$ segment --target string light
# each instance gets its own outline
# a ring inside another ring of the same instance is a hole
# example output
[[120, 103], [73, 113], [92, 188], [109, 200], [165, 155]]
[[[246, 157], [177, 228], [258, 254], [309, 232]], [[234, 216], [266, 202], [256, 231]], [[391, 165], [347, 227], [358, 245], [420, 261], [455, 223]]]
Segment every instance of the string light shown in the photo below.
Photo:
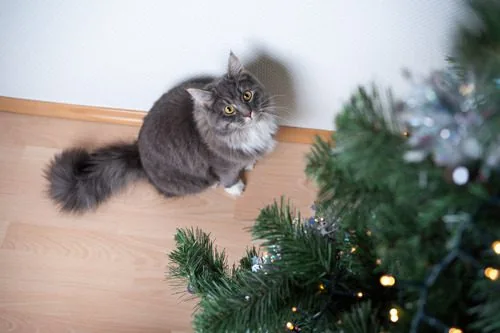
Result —
[[362, 298], [363, 297], [363, 293], [362, 292], [358, 292], [357, 295], [358, 298]]
[[390, 318], [391, 322], [396, 323], [399, 319], [400, 318], [396, 315], [392, 316], [390, 316]]
[[292, 312], [297, 312], [297, 307], [292, 307]]
[[324, 291], [326, 288], [324, 284], [322, 282], [319, 286], [319, 289], [322, 291]]
[[372, 231], [371, 230], [367, 230], [366, 233], [367, 236], [371, 236], [372, 235]]
[[380, 282], [382, 286], [387, 287], [392, 287], [396, 283], [396, 279], [393, 276], [389, 275], [384, 275], [380, 278]]
[[379, 265], [383, 262], [382, 261], [381, 259], [377, 259], [376, 262], [377, 265]]
[[395, 323], [396, 322], [399, 320], [398, 311], [396, 308], [391, 308], [389, 312], [391, 322]]
[[448, 333], [462, 333], [464, 332], [460, 329], [452, 327], [452, 329], [451, 327], [448, 331]]
[[500, 254], [500, 240], [498, 240], [492, 243], [492, 247], [493, 251], [497, 254]]
[[489, 267], [484, 270], [484, 275], [489, 279], [493, 281], [498, 279], [498, 278], [500, 274], [499, 270], [496, 269], [491, 267]]
[[404, 131], [403, 134], [403, 136], [408, 137], [409, 136], [409, 132], [408, 131]]
[[287, 323], [286, 324], [286, 329], [287, 327], [290, 331], [294, 331], [292, 330], [296, 327], [290, 322], [289, 322]]
[[357, 248], [356, 247], [352, 247], [351, 249], [351, 253], [352, 253], [356, 252]]

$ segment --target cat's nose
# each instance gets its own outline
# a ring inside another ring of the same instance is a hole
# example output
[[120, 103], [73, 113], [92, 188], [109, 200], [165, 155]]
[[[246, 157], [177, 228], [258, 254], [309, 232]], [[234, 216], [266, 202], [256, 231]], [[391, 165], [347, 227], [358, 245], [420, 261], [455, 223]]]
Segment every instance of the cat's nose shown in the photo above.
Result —
[[253, 117], [253, 112], [251, 111], [245, 115], [245, 119], [244, 117], [246, 123], [248, 123], [252, 121]]

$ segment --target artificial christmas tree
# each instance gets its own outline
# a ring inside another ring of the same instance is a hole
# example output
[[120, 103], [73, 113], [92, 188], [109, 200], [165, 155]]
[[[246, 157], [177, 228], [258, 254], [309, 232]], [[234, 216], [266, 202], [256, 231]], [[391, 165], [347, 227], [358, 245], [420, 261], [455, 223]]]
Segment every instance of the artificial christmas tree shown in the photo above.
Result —
[[306, 172], [319, 185], [314, 217], [302, 218], [285, 200], [263, 209], [251, 231], [255, 239], [262, 241], [263, 254], [252, 247], [237, 267], [227, 268], [225, 253], [216, 251], [210, 236], [199, 230], [179, 230], [176, 236], [177, 249], [169, 255], [172, 262], [170, 275], [188, 282], [189, 290], [200, 298], [193, 322], [196, 332], [343, 332], [347, 333], [406, 332], [500, 332], [500, 19], [500, 1], [473, 1], [470, 5], [483, 23], [478, 33], [462, 29], [458, 35], [452, 70], [432, 73], [426, 80], [412, 79], [413, 94], [401, 103], [379, 95], [375, 89], [360, 88], [336, 119], [336, 131], [330, 142], [318, 140], [312, 148]]

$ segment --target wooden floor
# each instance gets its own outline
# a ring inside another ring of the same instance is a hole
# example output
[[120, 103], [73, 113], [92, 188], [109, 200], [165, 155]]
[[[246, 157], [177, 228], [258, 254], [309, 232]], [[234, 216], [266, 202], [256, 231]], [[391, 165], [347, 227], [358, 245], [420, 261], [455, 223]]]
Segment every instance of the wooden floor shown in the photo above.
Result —
[[237, 259], [251, 242], [250, 235], [243, 229], [251, 226], [260, 209], [285, 193], [306, 216], [316, 193], [312, 185], [304, 177], [304, 155], [310, 148], [306, 145], [281, 143], [270, 157], [259, 163], [249, 176], [247, 191], [242, 198], [232, 199], [220, 189], [211, 190], [199, 196], [173, 200], [162, 199], [147, 183], [137, 183], [105, 204], [97, 212], [78, 217], [59, 214], [43, 194], [46, 184], [42, 176], [42, 170], [51, 157], [62, 148], [77, 145], [93, 146], [118, 139], [134, 139], [139, 128], [124, 126], [73, 121], [12, 114], [0, 112], [0, 332], [44, 333], [49, 332], [139, 332], [143, 333], [176, 332], [192, 332], [190, 322], [194, 303], [180, 300], [175, 289], [165, 279], [167, 260], [166, 253], [174, 247], [173, 236], [177, 227], [199, 226], [217, 237], [218, 246], [227, 248], [231, 260]]

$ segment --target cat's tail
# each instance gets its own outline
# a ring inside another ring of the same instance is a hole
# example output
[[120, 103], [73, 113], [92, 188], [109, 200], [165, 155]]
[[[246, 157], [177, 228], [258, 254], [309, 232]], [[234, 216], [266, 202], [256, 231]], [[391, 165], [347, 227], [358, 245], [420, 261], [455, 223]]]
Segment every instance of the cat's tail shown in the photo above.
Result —
[[48, 193], [51, 198], [64, 212], [81, 213], [94, 209], [113, 194], [121, 189], [130, 182], [145, 177], [140, 158], [137, 143], [126, 143], [109, 145], [91, 152], [82, 148], [67, 149], [55, 156], [45, 171], [45, 176], [49, 183]]

